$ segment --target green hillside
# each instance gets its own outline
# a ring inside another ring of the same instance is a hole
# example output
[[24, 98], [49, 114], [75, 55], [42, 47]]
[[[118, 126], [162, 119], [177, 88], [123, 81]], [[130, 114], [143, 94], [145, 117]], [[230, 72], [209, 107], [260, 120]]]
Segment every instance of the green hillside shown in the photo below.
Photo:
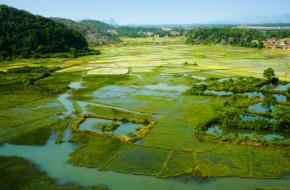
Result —
[[53, 18], [53, 20], [61, 23], [64, 24], [69, 27], [78, 31], [84, 35], [91, 46], [104, 45], [115, 43], [120, 41], [120, 40], [115, 32], [115, 28], [111, 26], [102, 22], [93, 20], [85, 20], [78, 22], [69, 19], [59, 18]]
[[71, 29], [63, 24], [59, 23], [47, 18], [41, 16], [37, 16], [25, 11], [20, 10], [4, 5], [0, 5], [0, 34], [0, 59], [15, 58], [26, 58], [43, 54], [57, 53], [70, 51], [74, 50], [81, 51], [86, 50], [88, 46], [85, 39], [80, 32]]

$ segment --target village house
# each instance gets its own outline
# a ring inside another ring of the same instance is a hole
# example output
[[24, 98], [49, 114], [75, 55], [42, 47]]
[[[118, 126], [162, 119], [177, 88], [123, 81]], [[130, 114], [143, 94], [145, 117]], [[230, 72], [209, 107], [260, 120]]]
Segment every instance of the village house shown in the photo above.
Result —
[[267, 39], [267, 40], [263, 42], [264, 46], [270, 48], [288, 49], [289, 49], [290, 43], [290, 39], [288, 38], [284, 39], [270, 38], [272, 39]]
[[175, 37], [176, 36], [180, 35], [180, 33], [176, 31], [172, 31], [171, 30], [170, 35]]
[[273, 48], [275, 43], [276, 43], [277, 39], [275, 38], [270, 38], [272, 39], [268, 39], [263, 42], [265, 47]]

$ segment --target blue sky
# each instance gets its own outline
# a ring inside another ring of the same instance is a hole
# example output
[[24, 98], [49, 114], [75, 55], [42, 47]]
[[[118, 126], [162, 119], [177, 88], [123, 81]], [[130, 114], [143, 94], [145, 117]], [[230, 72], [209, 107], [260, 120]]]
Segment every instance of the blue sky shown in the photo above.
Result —
[[119, 24], [180, 24], [203, 23], [209, 23], [213, 21], [228, 20], [226, 19], [233, 20], [240, 18], [250, 18], [254, 19], [260, 17], [268, 17], [287, 14], [290, 15], [290, 0], [0, 0], [0, 4], [6, 4], [18, 8], [27, 10], [33, 13], [49, 17], [59, 17], [68, 18], [76, 20], [87, 18], [99, 20], [105, 20], [113, 17]]

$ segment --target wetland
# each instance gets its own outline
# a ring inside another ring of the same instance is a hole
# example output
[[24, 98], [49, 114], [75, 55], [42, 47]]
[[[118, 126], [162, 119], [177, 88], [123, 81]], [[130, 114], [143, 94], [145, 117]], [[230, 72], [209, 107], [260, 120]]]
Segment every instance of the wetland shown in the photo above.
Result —
[[[23, 188], [37, 189], [44, 186], [48, 189], [80, 189], [84, 188], [120, 190], [150, 189], [191, 189], [230, 190], [234, 185], [236, 190], [251, 190], [259, 187], [289, 189], [290, 185], [289, 114], [289, 73], [290, 52], [286, 50], [279, 50], [213, 45], [187, 45], [179, 38], [171, 44], [160, 42], [152, 42], [150, 38], [136, 39], [117, 45], [100, 47], [101, 54], [69, 58], [18, 59], [11, 61], [3, 61], [0, 65], [0, 161], [1, 174], [0, 189], [10, 189], [15, 181], [11, 180], [2, 180], [6, 176], [19, 176], [27, 171], [32, 177], [21, 184]], [[279, 81], [273, 84], [263, 78], [263, 71], [268, 68], [273, 68]], [[9, 168], [13, 164], [18, 166]]]

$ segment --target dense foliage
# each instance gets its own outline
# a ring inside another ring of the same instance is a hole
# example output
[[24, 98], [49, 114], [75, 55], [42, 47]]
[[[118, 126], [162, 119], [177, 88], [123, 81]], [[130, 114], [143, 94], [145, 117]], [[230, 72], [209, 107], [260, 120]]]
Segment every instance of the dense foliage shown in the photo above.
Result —
[[109, 30], [114, 29], [115, 28], [103, 22], [95, 20], [83, 20], [78, 23], [80, 23], [87, 26], [94, 28], [96, 28], [101, 32], [105, 33]]
[[9, 7], [5, 5], [0, 5], [0, 52], [0, 59], [15, 58], [27, 58], [33, 56], [38, 56], [42, 54], [58, 53], [62, 52], [75, 51], [83, 51], [87, 49], [87, 43], [84, 37], [77, 31], [71, 29], [60, 23], [54, 21], [50, 19], [28, 13], [28, 12], [19, 10]]
[[263, 40], [263, 36], [260, 31], [256, 30], [241, 29], [233, 28], [199, 28], [201, 29], [192, 30], [192, 31], [188, 33], [187, 39], [187, 43], [194, 44], [219, 44], [226, 45], [226, 44], [243, 46], [250, 47], [262, 47], [263, 45], [261, 41]]
[[260, 48], [264, 47], [262, 41], [271, 38], [276, 38], [280, 39], [285, 38], [290, 38], [290, 30], [257, 30], [253, 29], [231, 28], [224, 28], [218, 27], [220, 28], [201, 28], [192, 30], [187, 33], [187, 43], [192, 44], [210, 44], [235, 45], [249, 47]]
[[80, 32], [86, 39], [91, 46], [101, 45], [105, 45], [115, 43], [120, 41], [117, 34], [118, 33], [114, 33], [115, 31], [114, 27], [111, 26], [102, 22], [94, 20], [85, 20], [78, 22], [72, 21], [74, 20], [59, 18], [53, 18], [54, 21], [64, 24], [70, 28]]

